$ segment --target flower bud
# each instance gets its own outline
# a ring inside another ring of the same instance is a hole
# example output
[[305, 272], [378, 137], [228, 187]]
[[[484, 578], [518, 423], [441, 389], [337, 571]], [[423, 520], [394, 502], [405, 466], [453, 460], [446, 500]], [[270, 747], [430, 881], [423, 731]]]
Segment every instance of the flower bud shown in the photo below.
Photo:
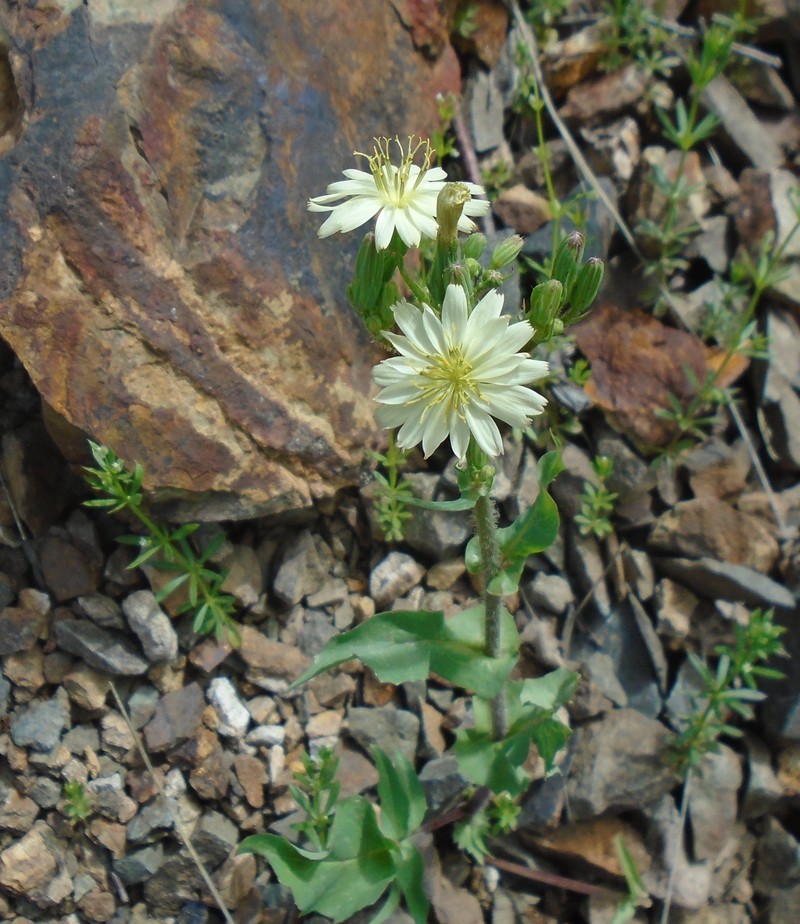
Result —
[[458, 224], [464, 207], [471, 197], [469, 189], [466, 184], [449, 182], [442, 187], [437, 199], [437, 220], [439, 227], [437, 240], [441, 243], [453, 243], [457, 242]]
[[549, 331], [552, 324], [556, 318], [560, 307], [563, 293], [562, 283], [555, 279], [551, 279], [546, 282], [536, 286], [531, 293], [528, 319], [536, 331]]
[[482, 234], [477, 232], [472, 234], [466, 239], [462, 245], [462, 254], [467, 259], [478, 260], [481, 256], [486, 246], [486, 237]]
[[371, 310], [380, 299], [383, 288], [391, 278], [397, 266], [398, 256], [389, 251], [378, 251], [375, 244], [375, 235], [371, 232], [365, 235], [357, 256], [353, 281], [347, 291], [348, 296], [355, 307], [360, 310]]
[[604, 274], [604, 263], [598, 258], [594, 257], [589, 259], [579, 271], [572, 290], [570, 299], [572, 312], [581, 313], [587, 310], [597, 296]]
[[494, 269], [500, 269], [514, 262], [520, 254], [524, 243], [523, 238], [518, 235], [513, 235], [498, 244], [493, 252], [490, 266]]
[[466, 264], [463, 262], [451, 264], [449, 269], [450, 279], [450, 284], [460, 285], [466, 293], [468, 302], [471, 302], [473, 291], [472, 275]]
[[464, 264], [473, 278], [476, 278], [480, 273], [482, 269], [477, 259], [468, 257], [464, 259]]
[[585, 242], [583, 236], [580, 232], [575, 231], [562, 240], [555, 257], [551, 277], [560, 281], [568, 294], [577, 275], [580, 262], [582, 258]]

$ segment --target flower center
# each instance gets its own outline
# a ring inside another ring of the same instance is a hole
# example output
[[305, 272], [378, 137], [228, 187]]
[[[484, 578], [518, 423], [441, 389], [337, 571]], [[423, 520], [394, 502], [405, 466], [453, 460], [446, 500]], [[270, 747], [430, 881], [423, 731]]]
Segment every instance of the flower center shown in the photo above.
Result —
[[[375, 138], [374, 154], [370, 155], [354, 152], [358, 155], [366, 158], [379, 193], [386, 203], [398, 207], [406, 207], [431, 164], [433, 153], [429, 141], [409, 136], [406, 147], [396, 136], [393, 142], [400, 155], [400, 165], [393, 165], [391, 157], [392, 141], [387, 137]], [[421, 150], [423, 162], [416, 174], [413, 184], [408, 187], [414, 161]]]
[[473, 379], [473, 366], [464, 356], [459, 346], [452, 346], [447, 354], [430, 357], [432, 363], [421, 373], [426, 382], [421, 387], [421, 399], [430, 405], [444, 403], [448, 412], [463, 417], [463, 408], [475, 398], [479, 391], [477, 382]]

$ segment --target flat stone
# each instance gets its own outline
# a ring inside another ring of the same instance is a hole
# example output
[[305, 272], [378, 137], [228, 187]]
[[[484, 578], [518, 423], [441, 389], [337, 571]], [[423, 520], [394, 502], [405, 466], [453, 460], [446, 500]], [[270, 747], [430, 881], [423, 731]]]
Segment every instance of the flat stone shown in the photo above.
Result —
[[656, 554], [668, 554], [683, 558], [709, 558], [744, 566], [767, 574], [778, 559], [778, 544], [761, 520], [741, 512], [715, 497], [706, 496], [678, 503], [658, 519], [648, 539], [648, 546]]
[[622, 877], [623, 873], [615, 845], [615, 839], [621, 836], [641, 875], [651, 867], [651, 860], [641, 836], [637, 830], [621, 819], [614, 817], [603, 817], [597, 819], [565, 825], [555, 831], [531, 837], [537, 849], [568, 863], [584, 863], [610, 876]]
[[125, 622], [120, 604], [112, 598], [102, 593], [94, 593], [79, 597], [77, 601], [80, 610], [90, 619], [98, 625], [104, 628], [115, 629], [125, 629]]
[[668, 881], [673, 883], [672, 899], [675, 906], [698, 911], [706, 905], [712, 885], [712, 867], [707, 863], [692, 863], [687, 857], [684, 845], [685, 828], [672, 796], [664, 795], [648, 814], [648, 824], [645, 840], [649, 851], [654, 860], [653, 866], [642, 877], [647, 890], [652, 897], [663, 898], [666, 892]]
[[264, 789], [268, 782], [264, 761], [246, 754], [238, 754], [233, 761], [233, 768], [244, 792], [245, 798], [250, 806], [255, 809], [262, 808], [265, 800]]
[[19, 592], [19, 606], [5, 606], [0, 613], [0, 656], [5, 656], [17, 652], [30, 650], [41, 635], [47, 623], [47, 618], [50, 611], [50, 601], [48, 595], [30, 588], [26, 588]]
[[20, 834], [29, 831], [39, 813], [40, 807], [34, 800], [21, 794], [15, 790], [10, 790], [0, 803], [0, 829], [7, 830]]
[[347, 719], [349, 735], [367, 751], [374, 746], [379, 747], [389, 756], [397, 752], [401, 753], [411, 762], [415, 760], [420, 724], [418, 717], [391, 704], [375, 708], [353, 707], [348, 711]]
[[129, 595], [123, 600], [122, 608], [130, 627], [139, 639], [147, 659], [152, 662], [171, 661], [176, 658], [178, 651], [178, 638], [171, 620], [159, 605], [153, 593], [148, 590], [141, 590]]
[[78, 663], [64, 676], [63, 685], [71, 700], [84, 709], [91, 711], [97, 711], [103, 709], [110, 687], [110, 680], [106, 675], [95, 670], [84, 663]]
[[679, 643], [689, 636], [695, 614], [699, 605], [699, 600], [692, 592], [682, 585], [667, 578], [662, 578], [658, 583], [655, 590], [656, 624], [658, 632], [669, 640]]
[[12, 739], [17, 746], [29, 747], [38, 752], [49, 752], [56, 746], [69, 722], [69, 710], [66, 701], [66, 697], [63, 693], [45, 701], [36, 701], [20, 708], [11, 720], [10, 731]]
[[647, 77], [643, 69], [635, 64], [629, 64], [617, 70], [575, 85], [568, 91], [566, 101], [558, 112], [565, 121], [588, 125], [597, 123], [618, 115], [641, 99], [644, 92]]
[[692, 823], [694, 856], [698, 861], [707, 860], [714, 866], [734, 834], [738, 815], [738, 798], [743, 779], [740, 757], [727, 746], [721, 744], [718, 753], [707, 754], [699, 766], [689, 792], [689, 814]]
[[91, 666], [113, 676], [133, 676], [145, 674], [149, 665], [131, 641], [123, 635], [102, 628], [87, 620], [59, 620], [54, 625], [56, 643], [63, 650], [82, 658]]
[[739, 92], [724, 74], [720, 74], [703, 89], [701, 96], [703, 106], [720, 118], [722, 132], [726, 135], [741, 153], [745, 155], [753, 166], [767, 170], [779, 167], [784, 163], [784, 157], [777, 143], [772, 139]]
[[114, 862], [114, 871], [126, 885], [132, 885], [146, 881], [159, 869], [163, 860], [163, 846], [158, 842], [152, 845], [131, 852]]
[[187, 687], [163, 695], [158, 703], [153, 717], [144, 729], [145, 741], [149, 750], [156, 752], [165, 750], [193, 735], [200, 726], [205, 702], [202, 690], [197, 683], [191, 683]]
[[317, 590], [328, 574], [320, 554], [314, 536], [308, 531], [302, 531], [291, 541], [283, 554], [272, 584], [273, 592], [286, 604], [299, 604], [303, 598]]
[[502, 191], [493, 204], [493, 211], [507, 227], [522, 235], [531, 234], [550, 220], [552, 216], [548, 200], [520, 183]]
[[202, 861], [213, 869], [220, 865], [236, 847], [240, 839], [237, 829], [233, 822], [217, 811], [213, 811], [204, 814], [192, 834], [191, 840]]
[[51, 836], [48, 826], [42, 821], [35, 823], [33, 828], [19, 840], [0, 853], [0, 886], [15, 895], [25, 895], [42, 889], [55, 876], [58, 866], [58, 860], [50, 844]]
[[377, 564], [370, 574], [369, 581], [369, 591], [378, 609], [383, 609], [401, 597], [413, 587], [419, 584], [425, 573], [425, 569], [411, 556], [398, 551], [391, 551], [382, 561]]
[[800, 842], [794, 837], [774, 818], [767, 818], [766, 829], [758, 842], [756, 853], [756, 866], [753, 881], [753, 887], [758, 894], [770, 895], [778, 889], [796, 885], [800, 879]]
[[762, 606], [792, 609], [795, 604], [794, 597], [787, 588], [765, 575], [745, 566], [719, 561], [706, 557], [695, 560], [654, 556], [653, 560], [657, 570], [687, 586], [700, 596], [711, 599], [721, 599], [741, 602], [754, 606]]
[[783, 795], [783, 788], [772, 766], [772, 758], [769, 750], [763, 742], [749, 734], [745, 739], [747, 746], [747, 783], [742, 803], [742, 814], [745, 821], [761, 817], [769, 813]]
[[580, 129], [581, 136], [587, 145], [587, 159], [596, 174], [613, 177], [617, 182], [628, 182], [632, 177], [639, 162], [641, 151], [640, 129], [637, 123], [631, 116], [625, 116], [613, 122], [593, 127], [585, 126]]
[[656, 800], [675, 785], [678, 777], [666, 762], [666, 752], [673, 735], [659, 722], [631, 709], [619, 709], [611, 712], [599, 720], [575, 730], [574, 756], [567, 785], [569, 818], [576, 820], [597, 817], [606, 811], [617, 812], [640, 808]]
[[238, 694], [232, 682], [226, 677], [217, 677], [210, 682], [207, 691], [208, 700], [215, 709], [220, 720], [218, 732], [223, 735], [234, 738], [242, 738], [246, 732], [250, 722], [250, 714]]
[[85, 553], [73, 544], [57, 536], [48, 536], [39, 544], [38, 551], [45, 584], [55, 600], [60, 603], [82, 595], [97, 592], [99, 580], [98, 570]]
[[290, 683], [297, 679], [309, 666], [310, 660], [295, 646], [269, 639], [255, 627], [243, 626], [241, 629], [242, 643], [237, 652], [247, 666], [246, 675], [250, 681], [272, 692], [284, 692]]

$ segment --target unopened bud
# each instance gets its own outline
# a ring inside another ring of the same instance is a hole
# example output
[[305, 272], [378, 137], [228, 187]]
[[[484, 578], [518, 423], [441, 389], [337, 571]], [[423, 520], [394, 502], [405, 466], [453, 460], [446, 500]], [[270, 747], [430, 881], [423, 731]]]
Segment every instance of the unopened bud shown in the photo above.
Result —
[[473, 278], [476, 278], [480, 273], [482, 268], [477, 260], [470, 257], [464, 258], [464, 264]]
[[597, 296], [604, 274], [604, 263], [598, 258], [594, 257], [589, 259], [579, 271], [572, 290], [570, 299], [572, 312], [581, 313], [587, 310]]
[[453, 243], [457, 240], [458, 226], [464, 207], [471, 197], [469, 189], [466, 184], [449, 182], [444, 185], [437, 198], [437, 221], [439, 226], [438, 241], [445, 244]]
[[390, 251], [378, 251], [375, 245], [375, 235], [370, 231], [364, 238], [358, 252], [353, 282], [348, 288], [347, 293], [354, 307], [362, 313], [373, 309], [380, 299], [384, 287], [391, 278], [396, 268], [398, 257]]
[[557, 279], [551, 279], [535, 287], [531, 293], [528, 318], [535, 330], [540, 331], [549, 330], [558, 313], [561, 303], [563, 292], [562, 284]]
[[524, 243], [523, 238], [518, 235], [513, 235], [498, 244], [493, 252], [490, 265], [494, 269], [499, 269], [509, 265], [515, 261], [521, 252]]
[[472, 276], [467, 266], [463, 262], [452, 264], [449, 269], [450, 279], [450, 284], [460, 285], [466, 293], [468, 302], [471, 302], [473, 290]]
[[568, 294], [577, 275], [585, 244], [583, 235], [575, 230], [561, 242], [555, 257], [551, 276], [561, 282]]
[[487, 243], [486, 238], [483, 234], [477, 232], [470, 235], [462, 244], [462, 253], [465, 258], [469, 259], [478, 260], [482, 255]]

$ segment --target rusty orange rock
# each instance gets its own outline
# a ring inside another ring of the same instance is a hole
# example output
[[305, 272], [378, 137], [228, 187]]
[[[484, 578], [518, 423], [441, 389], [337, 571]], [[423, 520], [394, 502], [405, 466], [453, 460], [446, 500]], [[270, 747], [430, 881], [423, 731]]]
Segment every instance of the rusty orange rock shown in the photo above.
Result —
[[695, 394], [695, 389], [685, 370], [689, 369], [697, 381], [703, 381], [706, 373], [705, 351], [701, 342], [690, 334], [669, 327], [639, 310], [625, 311], [607, 302], [594, 310], [587, 320], [575, 328], [576, 343], [591, 363], [593, 371], [585, 392], [605, 411], [612, 422], [642, 447], [651, 448], [666, 445], [676, 432], [671, 422], [654, 415], [656, 411], [669, 406], [669, 395], [674, 394], [685, 406]]
[[306, 213], [307, 198], [321, 193], [377, 134], [427, 134], [436, 123], [436, 93], [459, 90], [456, 54], [447, 42], [424, 57], [390, 5], [361, 0], [334, 0], [323, 5], [239, 0], [131, 2], [49, 6], [45, 23], [41, 5], [13, 5], [0, 15], [15, 50], [6, 56], [19, 106], [0, 141], [0, 333], [20, 357], [45, 401], [63, 420], [147, 469], [146, 486], [171, 505], [174, 517], [237, 518], [304, 507], [357, 480], [365, 447], [378, 441], [370, 394], [370, 373], [377, 352], [344, 297], [361, 234], [318, 241], [316, 216]]

